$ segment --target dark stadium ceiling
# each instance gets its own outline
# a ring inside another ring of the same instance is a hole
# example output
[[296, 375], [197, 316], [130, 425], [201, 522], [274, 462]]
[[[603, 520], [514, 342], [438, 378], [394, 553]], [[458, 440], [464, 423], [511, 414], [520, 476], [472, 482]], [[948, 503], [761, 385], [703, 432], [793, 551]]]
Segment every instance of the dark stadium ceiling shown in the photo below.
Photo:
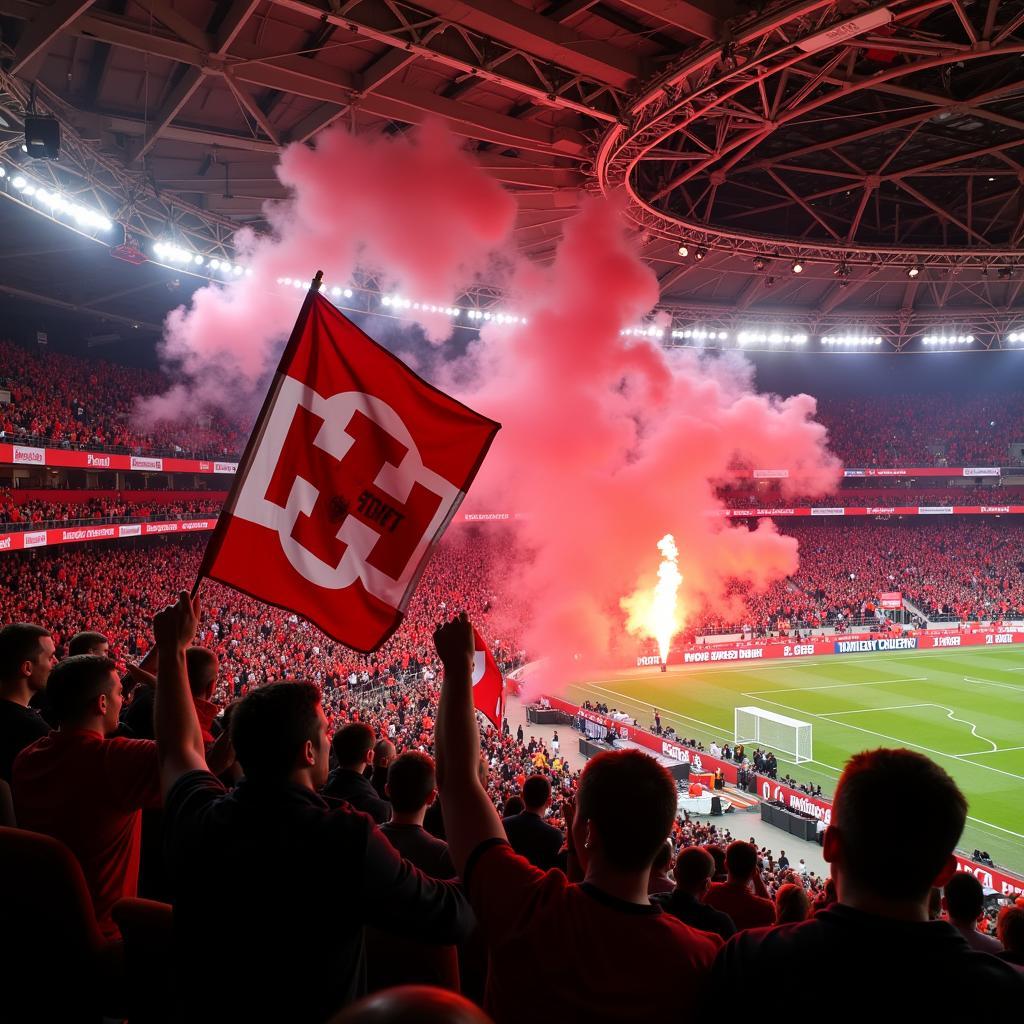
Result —
[[68, 127], [59, 173], [113, 198], [103, 205], [145, 246], [171, 229], [208, 256], [229, 254], [233, 226], [260, 223], [262, 201], [283, 195], [272, 170], [277, 150], [340, 120], [358, 132], [398, 132], [430, 115], [444, 120], [519, 200], [517, 238], [524, 253], [547, 258], [582, 189], [626, 191], [647, 259], [661, 278], [663, 301], [677, 318], [736, 326], [737, 318], [790, 321], [812, 331], [838, 331], [872, 318], [897, 350], [928, 329], [959, 323], [993, 339], [1021, 326], [1024, 277], [1024, 0], [940, 0], [745, 2], [741, 0], [348, 0], [138, 0], [0, 0], [0, 119], [0, 154], [20, 160], [18, 125], [34, 83], [38, 108], [54, 112]]

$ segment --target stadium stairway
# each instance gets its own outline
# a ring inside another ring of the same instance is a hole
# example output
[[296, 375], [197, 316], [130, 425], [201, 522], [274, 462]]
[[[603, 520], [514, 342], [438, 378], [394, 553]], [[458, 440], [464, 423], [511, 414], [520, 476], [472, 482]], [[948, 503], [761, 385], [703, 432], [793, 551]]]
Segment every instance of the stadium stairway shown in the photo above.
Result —
[[742, 811], [757, 812], [760, 802], [756, 796], [731, 786], [724, 786], [723, 795], [734, 809], [738, 811]]

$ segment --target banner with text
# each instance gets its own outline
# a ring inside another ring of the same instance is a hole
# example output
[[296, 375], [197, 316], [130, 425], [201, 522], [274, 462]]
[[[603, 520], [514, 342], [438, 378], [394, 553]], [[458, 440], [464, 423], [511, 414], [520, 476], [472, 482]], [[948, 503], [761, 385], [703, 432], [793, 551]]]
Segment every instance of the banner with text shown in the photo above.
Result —
[[82, 469], [170, 473], [175, 472], [233, 475], [237, 469], [237, 462], [133, 455], [76, 450], [33, 447], [0, 442], [0, 464], [10, 465]]
[[122, 539], [136, 537], [211, 531], [218, 521], [214, 518], [175, 520], [129, 524], [89, 525], [9, 533], [0, 533], [0, 553], [64, 544]]

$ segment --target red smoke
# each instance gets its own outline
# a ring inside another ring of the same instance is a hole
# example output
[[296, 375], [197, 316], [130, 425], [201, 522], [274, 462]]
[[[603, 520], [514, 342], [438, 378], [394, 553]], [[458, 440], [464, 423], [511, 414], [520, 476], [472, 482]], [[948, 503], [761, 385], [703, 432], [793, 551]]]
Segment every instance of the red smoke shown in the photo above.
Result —
[[[267, 205], [272, 233], [258, 237], [244, 230], [235, 235], [242, 262], [253, 274], [198, 290], [190, 306], [174, 310], [167, 319], [164, 343], [165, 359], [177, 365], [186, 382], [161, 398], [142, 403], [138, 413], [143, 420], [180, 419], [190, 414], [194, 403], [220, 406], [235, 399], [252, 405], [253, 390], [265, 380], [294, 321], [304, 293], [277, 285], [278, 278], [300, 278], [304, 286], [318, 268], [324, 271], [326, 285], [347, 286], [356, 267], [381, 274], [384, 286], [431, 304], [449, 306], [509, 236], [515, 215], [515, 201], [498, 183], [487, 176], [441, 124], [427, 123], [415, 132], [397, 136], [353, 136], [339, 126], [318, 135], [315, 149], [295, 143], [284, 151], [275, 173], [291, 191], [291, 199]], [[452, 330], [447, 317], [409, 311], [409, 319], [418, 317], [431, 341], [443, 342]]]
[[[603, 657], [622, 635], [621, 599], [641, 585], [653, 585], [660, 537], [672, 532], [679, 548], [683, 607], [721, 606], [733, 579], [761, 588], [797, 569], [797, 544], [765, 520], [754, 530], [712, 516], [715, 484], [737, 459], [757, 467], [791, 469], [787, 487], [803, 494], [825, 492], [837, 483], [839, 464], [827, 453], [825, 428], [814, 422], [815, 400], [803, 395], [784, 400], [753, 393], [750, 366], [739, 357], [704, 359], [692, 350], [663, 351], [655, 342], [621, 335], [648, 314], [658, 299], [657, 279], [638, 257], [615, 205], [590, 199], [569, 224], [550, 268], [516, 259], [505, 309], [528, 317], [527, 326], [488, 326], [462, 359], [438, 348], [435, 376], [480, 412], [504, 424], [465, 506], [467, 510], [523, 513], [516, 532], [529, 558], [518, 557], [497, 582], [535, 610], [528, 641], [532, 653], [551, 657], [548, 685]], [[278, 292], [274, 279], [324, 267], [327, 283], [345, 284], [355, 264], [386, 268], [391, 280], [411, 296], [445, 305], [511, 234], [515, 203], [441, 128], [433, 124], [399, 139], [365, 139], [336, 129], [319, 136], [315, 151], [298, 145], [285, 151], [278, 173], [295, 198], [272, 211], [273, 237], [247, 241], [255, 274], [224, 289], [205, 289], [168, 323], [167, 351], [182, 361], [192, 383], [168, 399], [177, 409], [202, 378], [250, 390], [265, 373], [299, 305], [300, 292]], [[436, 339], [446, 335], [448, 322], [426, 325]]]
[[524, 513], [518, 532], [535, 557], [521, 565], [510, 585], [530, 595], [535, 612], [529, 647], [553, 658], [556, 677], [604, 656], [622, 632], [621, 598], [634, 590], [641, 578], [652, 587], [658, 563], [657, 540], [671, 532], [679, 546], [683, 607], [721, 604], [728, 580], [737, 578], [760, 588], [797, 569], [797, 544], [765, 520], [753, 531], [707, 514], [718, 506], [713, 487], [738, 457], [757, 467], [790, 467], [789, 489], [805, 493], [823, 492], [837, 484], [839, 465], [825, 449], [826, 429], [813, 421], [815, 399], [803, 395], [784, 400], [751, 392], [749, 366], [738, 359], [705, 360], [692, 350], [663, 351], [657, 343], [620, 334], [639, 323], [657, 299], [656, 280], [627, 239], [617, 209], [602, 201], [588, 201], [567, 228], [552, 269], [525, 268], [516, 303], [529, 318], [527, 328], [488, 328], [476, 354], [481, 382], [467, 400], [504, 424], [470, 498], [472, 508]]

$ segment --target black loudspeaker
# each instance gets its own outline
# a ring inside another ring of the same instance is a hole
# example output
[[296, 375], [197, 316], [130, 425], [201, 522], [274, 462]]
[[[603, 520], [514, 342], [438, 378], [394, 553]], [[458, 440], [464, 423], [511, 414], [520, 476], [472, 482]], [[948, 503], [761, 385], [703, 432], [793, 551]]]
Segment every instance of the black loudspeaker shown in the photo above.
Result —
[[720, 816], [723, 814], [721, 798], [717, 796], [713, 796], [711, 802], [711, 816]]
[[25, 129], [25, 143], [28, 154], [31, 158], [54, 160], [59, 159], [61, 135], [59, 122], [51, 116], [27, 114], [24, 119]]

